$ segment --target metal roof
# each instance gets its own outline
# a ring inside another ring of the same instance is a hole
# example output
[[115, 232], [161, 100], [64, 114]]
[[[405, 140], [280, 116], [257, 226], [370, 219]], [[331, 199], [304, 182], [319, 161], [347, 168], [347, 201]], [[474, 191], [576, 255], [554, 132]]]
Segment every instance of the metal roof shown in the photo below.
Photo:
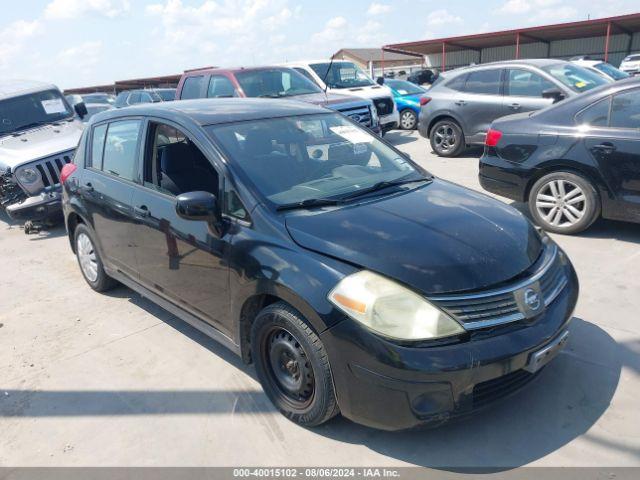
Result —
[[540, 42], [548, 43], [554, 41], [589, 37], [606, 36], [608, 30], [611, 35], [620, 33], [629, 34], [640, 31], [640, 13], [588, 20], [500, 31], [494, 32], [400, 43], [387, 45], [382, 48], [386, 51], [401, 53], [411, 53], [424, 55], [441, 53], [445, 44], [448, 52], [462, 50], [479, 50], [487, 48], [515, 45], [517, 35], [521, 44]]
[[332, 56], [335, 58], [342, 54], [346, 54], [358, 58], [364, 62], [368, 62], [372, 61], [376, 62], [387, 61], [406, 60], [415, 61], [421, 59], [421, 55], [391, 52], [383, 52], [383, 48], [342, 48]]

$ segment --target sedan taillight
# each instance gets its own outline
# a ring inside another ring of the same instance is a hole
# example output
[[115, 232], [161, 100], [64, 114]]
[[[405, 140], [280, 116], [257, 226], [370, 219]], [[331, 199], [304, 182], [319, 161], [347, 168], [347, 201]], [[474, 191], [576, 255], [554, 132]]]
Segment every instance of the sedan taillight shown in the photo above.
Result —
[[487, 132], [485, 140], [485, 145], [489, 147], [495, 147], [501, 138], [502, 136], [502, 132], [498, 130], [493, 129], [489, 129]]
[[432, 98], [424, 96], [420, 98], [419, 102], [421, 106], [423, 106], [430, 102]]

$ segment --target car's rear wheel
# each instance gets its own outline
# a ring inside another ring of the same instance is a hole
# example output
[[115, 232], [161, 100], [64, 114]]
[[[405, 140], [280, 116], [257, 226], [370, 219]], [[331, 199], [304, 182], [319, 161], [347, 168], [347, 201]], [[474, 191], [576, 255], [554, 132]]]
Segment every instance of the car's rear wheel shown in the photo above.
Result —
[[532, 187], [529, 196], [529, 210], [536, 223], [546, 230], [557, 233], [574, 234], [587, 229], [598, 217], [600, 213], [600, 203], [597, 191], [589, 180], [580, 175], [568, 172], [554, 172], [539, 179]]
[[104, 270], [102, 261], [98, 252], [95, 246], [95, 241], [92, 232], [83, 224], [79, 224], [76, 228], [74, 234], [74, 241], [76, 256], [82, 273], [85, 279], [92, 289], [101, 292], [108, 290], [117, 285], [117, 282], [112, 278], [108, 276]]
[[465, 140], [463, 132], [461, 128], [455, 120], [451, 119], [446, 119], [437, 122], [432, 128], [430, 134], [430, 141], [433, 151], [438, 155], [444, 157], [453, 157], [459, 154], [464, 148], [465, 144]]
[[406, 109], [400, 112], [400, 125], [403, 130], [413, 130], [416, 128], [418, 121], [418, 116], [412, 109]]
[[338, 410], [328, 357], [321, 340], [309, 326], [301, 314], [284, 302], [278, 302], [267, 307], [260, 312], [252, 325], [251, 334], [251, 350], [258, 377], [268, 397], [283, 415], [302, 426], [315, 426], [325, 422], [337, 414]]

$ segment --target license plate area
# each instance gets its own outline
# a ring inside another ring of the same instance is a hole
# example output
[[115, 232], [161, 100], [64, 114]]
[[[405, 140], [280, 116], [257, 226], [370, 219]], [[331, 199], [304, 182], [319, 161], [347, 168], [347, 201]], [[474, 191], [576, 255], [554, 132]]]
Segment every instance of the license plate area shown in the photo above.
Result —
[[551, 361], [562, 349], [567, 342], [569, 334], [569, 330], [566, 330], [557, 337], [541, 349], [531, 354], [527, 363], [527, 364], [523, 369], [531, 373], [534, 373]]

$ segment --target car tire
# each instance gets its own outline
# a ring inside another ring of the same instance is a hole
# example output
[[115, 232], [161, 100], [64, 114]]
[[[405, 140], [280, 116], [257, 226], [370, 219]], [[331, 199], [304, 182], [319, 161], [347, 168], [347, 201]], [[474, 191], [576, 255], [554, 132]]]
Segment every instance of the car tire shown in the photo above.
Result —
[[328, 357], [321, 340], [308, 324], [300, 313], [284, 302], [278, 302], [264, 308], [258, 315], [252, 325], [250, 340], [252, 358], [255, 364], [258, 377], [266, 394], [281, 413], [297, 424], [308, 427], [317, 426], [327, 421], [339, 413]]
[[74, 234], [74, 244], [77, 259], [83, 276], [92, 289], [98, 292], [103, 292], [113, 288], [118, 284], [116, 280], [108, 276], [104, 270], [103, 264], [99, 254], [95, 246], [95, 240], [93, 234], [88, 227], [83, 224], [79, 224], [76, 228]]
[[413, 110], [409, 109], [405, 109], [400, 112], [400, 128], [403, 130], [413, 130], [417, 127], [418, 121], [418, 116]]
[[599, 195], [591, 181], [578, 174], [562, 171], [548, 174], [536, 181], [530, 191], [528, 200], [529, 210], [535, 222], [547, 231], [565, 234], [574, 234], [586, 230], [599, 217], [601, 208]]
[[432, 128], [430, 132], [430, 141], [433, 151], [438, 155], [444, 157], [454, 157], [461, 153], [465, 146], [465, 139], [464, 134], [459, 124], [454, 119], [445, 119], [437, 122]]

